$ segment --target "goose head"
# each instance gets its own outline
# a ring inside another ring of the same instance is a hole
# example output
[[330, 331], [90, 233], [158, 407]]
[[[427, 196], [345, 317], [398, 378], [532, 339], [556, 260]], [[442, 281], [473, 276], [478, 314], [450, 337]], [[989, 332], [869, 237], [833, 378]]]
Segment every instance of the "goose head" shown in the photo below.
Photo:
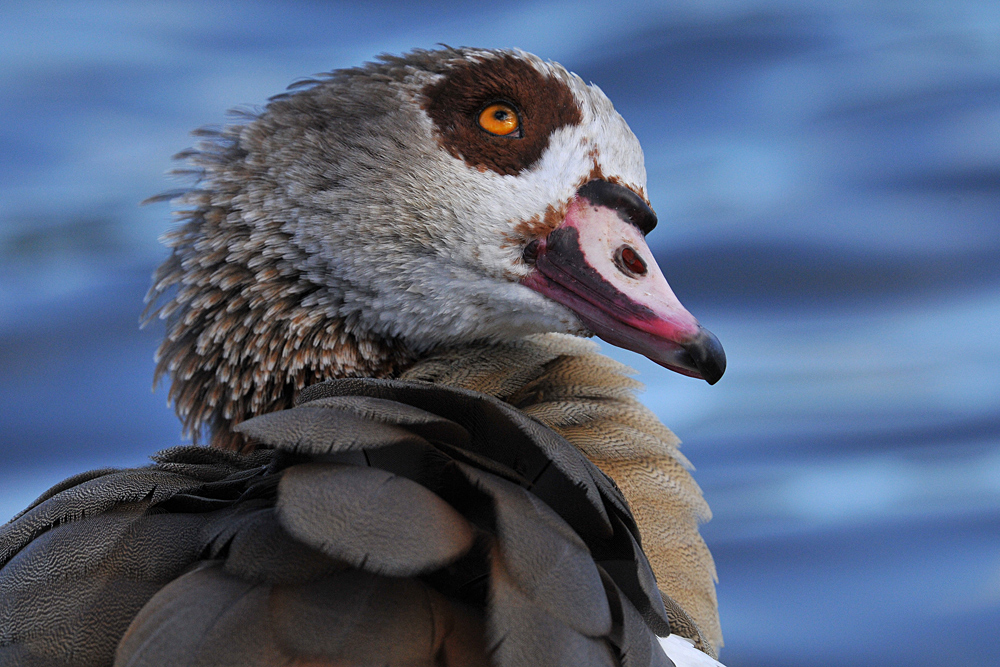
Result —
[[545, 331], [598, 336], [683, 374], [716, 383], [726, 367], [721, 345], [676, 299], [644, 239], [658, 222], [646, 196], [646, 176], [640, 143], [603, 93], [560, 66], [517, 50], [443, 49], [393, 57], [298, 84], [241, 124], [207, 135], [197, 149], [184, 153], [199, 177], [198, 185], [179, 196], [186, 223], [166, 237], [173, 254], [157, 273], [150, 296], [168, 322], [167, 336], [159, 352], [159, 372], [172, 376], [171, 397], [191, 436], [207, 425], [227, 433], [230, 424], [288, 404], [305, 384], [332, 377], [392, 374], [434, 349], [510, 340]]

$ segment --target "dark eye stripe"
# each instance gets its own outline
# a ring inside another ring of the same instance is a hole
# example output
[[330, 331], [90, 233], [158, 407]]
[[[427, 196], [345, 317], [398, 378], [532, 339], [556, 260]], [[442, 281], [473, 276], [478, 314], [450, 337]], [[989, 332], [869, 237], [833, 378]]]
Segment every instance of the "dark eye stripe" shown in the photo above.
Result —
[[[477, 169], [488, 169], [500, 174], [514, 175], [528, 169], [539, 160], [547, 147], [553, 131], [567, 125], [578, 125], [583, 118], [578, 103], [569, 88], [561, 81], [544, 75], [528, 62], [511, 55], [460, 64], [447, 73], [443, 79], [426, 87], [424, 108], [436, 126], [440, 143], [452, 156]], [[509, 136], [492, 135], [483, 131], [479, 123], [479, 115], [490, 100], [509, 100], [519, 111], [520, 130], [519, 141], [511, 141]]]

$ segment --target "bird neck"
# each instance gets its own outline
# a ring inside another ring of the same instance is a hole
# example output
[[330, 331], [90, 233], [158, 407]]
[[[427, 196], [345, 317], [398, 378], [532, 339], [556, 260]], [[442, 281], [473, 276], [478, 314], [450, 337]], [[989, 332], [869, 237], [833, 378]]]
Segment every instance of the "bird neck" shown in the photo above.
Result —
[[148, 297], [147, 319], [157, 316], [167, 321], [167, 332], [157, 352], [156, 380], [167, 376], [170, 382], [169, 399], [184, 427], [184, 434], [196, 443], [205, 439], [214, 447], [241, 450], [247, 445], [231, 427], [253, 416], [291, 407], [302, 389], [322, 380], [350, 377], [393, 377], [413, 363], [417, 355], [399, 340], [367, 333], [338, 310], [344, 299], [327, 285], [317, 285], [265, 253], [241, 253], [262, 230], [230, 220], [223, 211], [197, 201], [200, 206], [186, 213], [188, 222], [165, 237], [173, 255], [157, 270]]

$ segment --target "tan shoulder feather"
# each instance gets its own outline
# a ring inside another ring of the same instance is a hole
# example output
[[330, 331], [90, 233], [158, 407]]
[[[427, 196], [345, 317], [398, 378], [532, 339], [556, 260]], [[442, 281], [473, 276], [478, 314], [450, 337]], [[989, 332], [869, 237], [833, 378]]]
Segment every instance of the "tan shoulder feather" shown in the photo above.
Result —
[[422, 361], [404, 373], [400, 379], [428, 381], [487, 393], [508, 402], [565, 437], [616, 483], [631, 506], [642, 535], [644, 548], [666, 602], [673, 627], [715, 655], [722, 644], [715, 589], [716, 571], [713, 559], [697, 528], [712, 515], [690, 471], [691, 465], [678, 449], [680, 441], [635, 395], [643, 385], [633, 378], [634, 370], [600, 354], [596, 343], [564, 334], [544, 334], [524, 338], [516, 343], [449, 350]]

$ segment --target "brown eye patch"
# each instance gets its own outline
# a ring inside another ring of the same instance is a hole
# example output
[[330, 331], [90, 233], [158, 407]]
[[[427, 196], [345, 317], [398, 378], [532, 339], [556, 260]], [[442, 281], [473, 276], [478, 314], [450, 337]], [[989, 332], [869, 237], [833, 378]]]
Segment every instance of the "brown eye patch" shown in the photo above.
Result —
[[[531, 63], [510, 54], [455, 66], [442, 80], [426, 87], [424, 108], [436, 126], [442, 146], [454, 157], [479, 170], [490, 170], [503, 175], [515, 175], [529, 168], [540, 159], [548, 145], [551, 133], [561, 127], [581, 123], [581, 111], [570, 89], [562, 82], [539, 72]], [[508, 136], [483, 130], [480, 119], [486, 105], [495, 100], [508, 100], [518, 108], [519, 131]]]

